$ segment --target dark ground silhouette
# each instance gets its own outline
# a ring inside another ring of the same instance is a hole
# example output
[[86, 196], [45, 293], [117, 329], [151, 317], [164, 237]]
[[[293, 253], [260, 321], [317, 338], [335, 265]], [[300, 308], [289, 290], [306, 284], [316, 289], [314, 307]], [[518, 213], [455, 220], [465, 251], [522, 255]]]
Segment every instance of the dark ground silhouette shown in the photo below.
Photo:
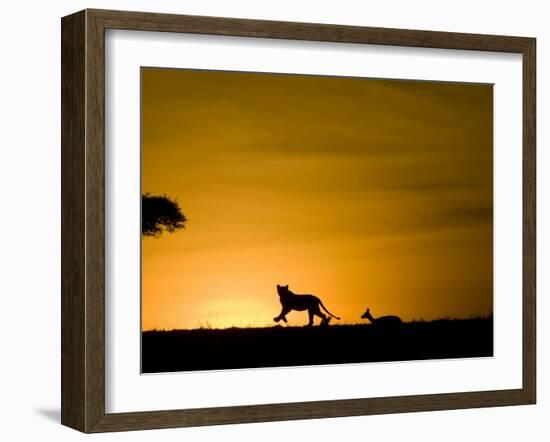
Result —
[[288, 327], [209, 329], [162, 331], [147, 331], [142, 334], [142, 373], [227, 369], [349, 363], [474, 357], [489, 357], [493, 355], [493, 318], [488, 318], [441, 320], [404, 323], [399, 327], [381, 327], [374, 324], [346, 325], [334, 325], [326, 327]]

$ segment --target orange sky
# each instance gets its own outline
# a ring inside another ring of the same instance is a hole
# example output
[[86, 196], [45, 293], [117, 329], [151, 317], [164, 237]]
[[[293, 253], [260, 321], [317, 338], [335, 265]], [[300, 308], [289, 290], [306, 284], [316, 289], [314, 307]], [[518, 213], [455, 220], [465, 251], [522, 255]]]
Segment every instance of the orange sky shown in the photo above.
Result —
[[[188, 220], [185, 231], [142, 239], [142, 329], [155, 329], [274, 325], [272, 318], [281, 311], [275, 285], [288, 284], [293, 292], [317, 294], [331, 312], [342, 317], [341, 323], [361, 322], [360, 316], [368, 305], [374, 315], [397, 314], [405, 320], [492, 314], [492, 115], [493, 90], [491, 85], [165, 69], [142, 68], [142, 191], [176, 198]], [[307, 324], [307, 312], [293, 312], [288, 315], [290, 325]]]

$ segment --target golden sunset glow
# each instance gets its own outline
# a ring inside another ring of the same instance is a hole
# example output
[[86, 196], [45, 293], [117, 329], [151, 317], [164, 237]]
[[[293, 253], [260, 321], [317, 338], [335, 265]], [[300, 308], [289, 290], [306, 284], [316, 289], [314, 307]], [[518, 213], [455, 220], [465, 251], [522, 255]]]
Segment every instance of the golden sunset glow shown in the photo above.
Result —
[[[288, 284], [295, 293], [311, 293], [320, 297], [329, 310], [343, 319], [336, 323], [359, 323], [366, 306], [376, 315], [397, 314], [404, 320], [487, 315], [493, 312], [493, 170], [493, 86], [488, 85], [251, 73], [142, 68], [142, 191], [176, 199], [188, 220], [184, 230], [154, 238], [142, 237], [142, 329], [271, 326], [281, 309], [275, 285]], [[307, 311], [288, 314], [289, 325], [304, 325], [307, 321]]]

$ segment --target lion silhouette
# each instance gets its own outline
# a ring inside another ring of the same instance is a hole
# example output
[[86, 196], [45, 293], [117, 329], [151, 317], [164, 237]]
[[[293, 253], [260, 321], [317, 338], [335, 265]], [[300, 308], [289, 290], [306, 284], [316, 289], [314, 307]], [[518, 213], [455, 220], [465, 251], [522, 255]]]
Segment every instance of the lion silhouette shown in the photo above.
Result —
[[[314, 316], [317, 316], [321, 318], [321, 325], [328, 325], [328, 324], [332, 317], [339, 320], [340, 318], [329, 312], [318, 297], [310, 294], [296, 294], [289, 290], [288, 285], [285, 286], [277, 285], [277, 289], [282, 307], [281, 313], [273, 319], [276, 323], [282, 320], [287, 323], [286, 315], [292, 310], [301, 311], [307, 310], [309, 315], [309, 321], [308, 326], [312, 326], [314, 322]], [[321, 306], [329, 316], [325, 315], [320, 309]]]

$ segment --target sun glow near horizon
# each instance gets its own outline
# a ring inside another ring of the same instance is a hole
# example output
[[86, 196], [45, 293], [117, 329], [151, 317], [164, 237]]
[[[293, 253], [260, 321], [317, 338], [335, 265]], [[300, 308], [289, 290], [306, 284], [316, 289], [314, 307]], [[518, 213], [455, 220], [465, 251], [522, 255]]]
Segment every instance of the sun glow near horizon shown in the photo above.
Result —
[[[492, 231], [492, 86], [467, 84], [145, 68], [142, 72], [142, 190], [154, 194], [165, 194], [178, 200], [188, 220], [185, 230], [142, 240], [142, 329], [272, 326], [281, 309], [275, 285], [288, 284], [294, 293], [311, 293], [319, 296], [330, 311], [343, 319], [334, 323], [358, 323], [367, 305], [375, 315], [396, 314], [407, 320], [421, 318], [485, 316], [492, 314]], [[306, 312], [289, 313], [289, 325], [307, 324]]]

